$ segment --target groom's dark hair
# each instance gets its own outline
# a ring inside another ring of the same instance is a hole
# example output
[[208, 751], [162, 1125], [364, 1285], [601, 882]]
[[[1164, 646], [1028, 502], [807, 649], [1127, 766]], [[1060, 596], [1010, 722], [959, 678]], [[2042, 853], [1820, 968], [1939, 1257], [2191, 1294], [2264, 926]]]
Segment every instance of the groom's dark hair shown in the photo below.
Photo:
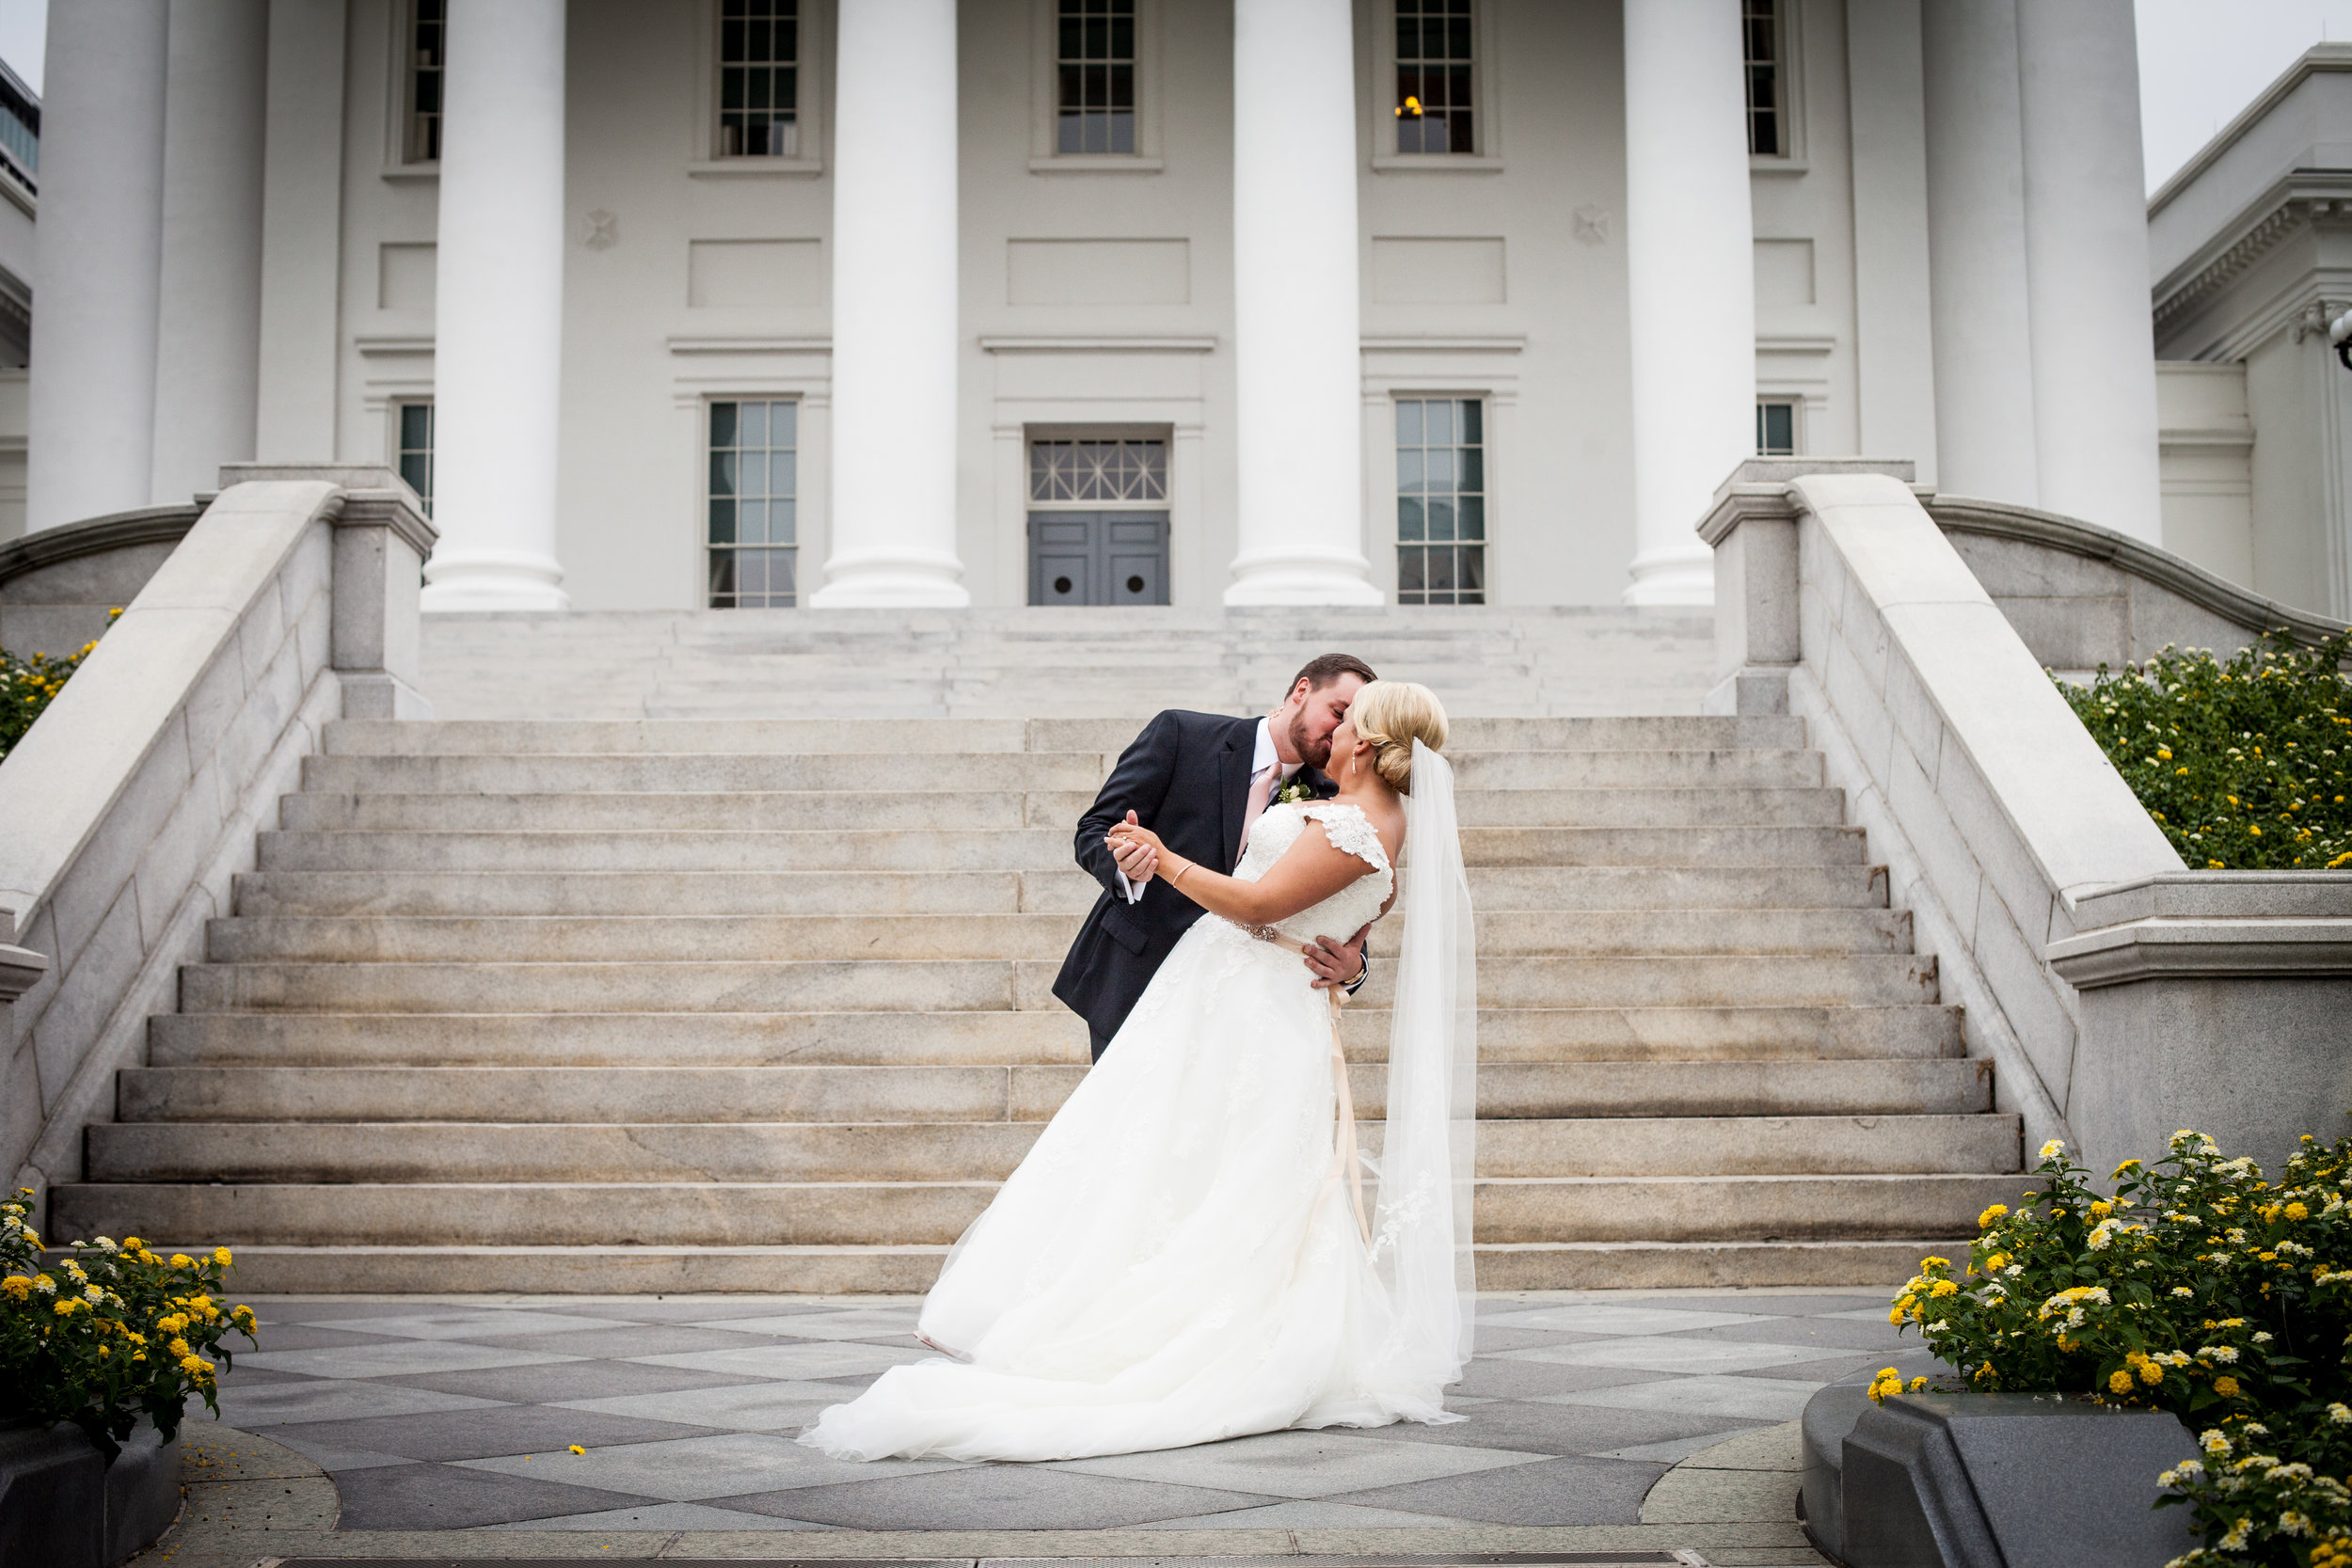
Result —
[[1342, 653], [1319, 655], [1303, 666], [1286, 689], [1286, 694], [1295, 690], [1300, 678], [1308, 681], [1310, 690], [1321, 689], [1344, 674], [1355, 674], [1367, 684], [1379, 678], [1370, 666], [1353, 656]]

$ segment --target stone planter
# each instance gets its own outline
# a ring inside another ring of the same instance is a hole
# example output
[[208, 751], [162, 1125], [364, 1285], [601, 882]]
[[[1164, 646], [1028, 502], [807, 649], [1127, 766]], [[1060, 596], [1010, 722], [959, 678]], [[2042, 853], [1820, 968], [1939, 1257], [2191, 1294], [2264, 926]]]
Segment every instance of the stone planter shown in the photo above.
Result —
[[0, 1427], [0, 1568], [110, 1568], [154, 1541], [172, 1522], [180, 1509], [180, 1439], [164, 1444], [153, 1427], [142, 1421], [110, 1467], [80, 1431], [71, 1425], [40, 1428], [22, 1424]]
[[1871, 1404], [1862, 1384], [1841, 1384], [1821, 1389], [1808, 1403], [1801, 1425], [1805, 1465], [1803, 1498], [1805, 1525], [1825, 1554], [1851, 1568], [2079, 1568], [2085, 1564], [2157, 1568], [2196, 1544], [2184, 1507], [2154, 1511], [2160, 1471], [2197, 1453], [2193, 1436], [2169, 1413], [2107, 1408], [2049, 1395], [1920, 1393]]

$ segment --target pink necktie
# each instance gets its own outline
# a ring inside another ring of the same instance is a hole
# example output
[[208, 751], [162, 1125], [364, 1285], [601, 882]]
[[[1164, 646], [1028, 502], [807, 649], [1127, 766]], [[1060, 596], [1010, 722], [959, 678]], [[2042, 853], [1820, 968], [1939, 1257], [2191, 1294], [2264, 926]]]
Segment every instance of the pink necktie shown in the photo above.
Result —
[[1270, 765], [1253, 778], [1245, 816], [1238, 854], [1246, 854], [1250, 832], [1269, 802], [1279, 766]]

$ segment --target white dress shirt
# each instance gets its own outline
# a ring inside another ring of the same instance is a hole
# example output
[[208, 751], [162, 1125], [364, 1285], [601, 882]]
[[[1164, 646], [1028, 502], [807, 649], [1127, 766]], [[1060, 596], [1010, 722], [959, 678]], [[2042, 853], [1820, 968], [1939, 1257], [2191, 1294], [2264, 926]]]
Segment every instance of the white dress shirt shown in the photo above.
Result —
[[[1302, 765], [1298, 763], [1282, 763], [1275, 745], [1269, 718], [1261, 718], [1257, 725], [1250, 774], [1253, 784], [1261, 773], [1271, 768], [1279, 769], [1276, 788], [1295, 775]], [[1124, 899], [1131, 905], [1139, 901], [1145, 887], [1129, 881], [1125, 875], [1114, 869]]]

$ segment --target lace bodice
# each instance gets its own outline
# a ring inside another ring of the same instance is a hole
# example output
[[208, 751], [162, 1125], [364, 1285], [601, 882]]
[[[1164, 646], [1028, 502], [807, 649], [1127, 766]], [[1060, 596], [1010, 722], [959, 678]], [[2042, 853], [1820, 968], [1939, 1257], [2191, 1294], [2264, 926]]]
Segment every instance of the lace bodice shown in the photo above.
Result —
[[1305, 940], [1326, 935], [1342, 942], [1376, 918], [1393, 885], [1393, 873], [1378, 834], [1362, 812], [1355, 806], [1326, 801], [1303, 804], [1269, 804], [1251, 830], [1247, 849], [1233, 875], [1239, 880], [1257, 881], [1291, 847], [1311, 820], [1321, 822], [1332, 846], [1367, 863], [1370, 869], [1357, 880], [1323, 901], [1279, 923], [1283, 929]]

